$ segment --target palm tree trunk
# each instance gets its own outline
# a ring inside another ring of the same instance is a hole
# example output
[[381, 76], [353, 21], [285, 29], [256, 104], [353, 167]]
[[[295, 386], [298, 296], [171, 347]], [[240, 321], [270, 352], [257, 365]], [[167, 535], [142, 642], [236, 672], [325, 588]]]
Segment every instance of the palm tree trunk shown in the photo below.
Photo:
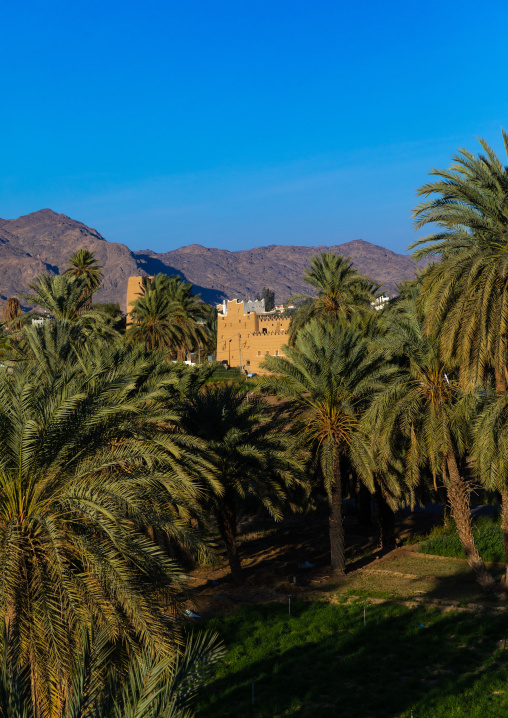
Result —
[[230, 490], [226, 489], [224, 494], [220, 499], [220, 504], [217, 508], [216, 513], [217, 520], [220, 533], [225, 545], [232, 576], [234, 580], [241, 581], [243, 576], [236, 538], [237, 534], [237, 527], [236, 504], [234, 492]]
[[507, 388], [507, 384], [506, 379], [504, 373], [501, 369], [496, 369], [495, 372], [496, 394], [501, 394], [505, 392]]
[[465, 481], [461, 478], [453, 450], [449, 449], [446, 457], [449, 479], [449, 483], [447, 492], [452, 514], [456, 524], [459, 538], [464, 549], [468, 563], [475, 575], [477, 581], [483, 589], [491, 591], [496, 589], [496, 583], [480, 555], [477, 547], [472, 529], [470, 506], [470, 491]]
[[[504, 489], [500, 491], [501, 497], [501, 524], [502, 528], [505, 558], [505, 574], [502, 581], [503, 585], [508, 588], [508, 489]], [[496, 368], [495, 372], [496, 392], [498, 395], [504, 393], [507, 389], [507, 383], [504, 373], [500, 368]]]
[[505, 557], [505, 573], [502, 582], [507, 589], [508, 587], [508, 489], [504, 489], [500, 491], [501, 497], [501, 523], [503, 538]]
[[339, 455], [337, 448], [335, 452], [334, 469], [334, 476], [329, 497], [330, 508], [329, 523], [329, 531], [331, 558], [331, 567], [332, 571], [340, 574], [345, 574], [345, 547], [342, 508], [342, 482]]
[[384, 497], [383, 491], [379, 485], [376, 484], [375, 495], [378, 511], [378, 519], [380, 543], [380, 548], [384, 549], [395, 548], [395, 513]]
[[372, 525], [372, 516], [371, 509], [372, 495], [365, 485], [356, 478], [355, 497], [356, 502], [358, 523], [361, 528], [370, 528]]

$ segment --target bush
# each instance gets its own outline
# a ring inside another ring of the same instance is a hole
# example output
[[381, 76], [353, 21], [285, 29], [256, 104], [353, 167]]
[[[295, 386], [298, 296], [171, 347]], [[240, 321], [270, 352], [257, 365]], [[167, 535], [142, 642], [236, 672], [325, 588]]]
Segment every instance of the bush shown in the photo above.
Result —
[[[479, 517], [473, 524], [473, 529], [480, 554], [485, 561], [501, 562], [505, 561], [503, 537], [500, 520], [486, 517]], [[421, 545], [419, 551], [423, 553], [458, 558], [466, 558], [465, 553], [461, 545], [454, 521], [448, 521], [445, 525], [434, 528]]]

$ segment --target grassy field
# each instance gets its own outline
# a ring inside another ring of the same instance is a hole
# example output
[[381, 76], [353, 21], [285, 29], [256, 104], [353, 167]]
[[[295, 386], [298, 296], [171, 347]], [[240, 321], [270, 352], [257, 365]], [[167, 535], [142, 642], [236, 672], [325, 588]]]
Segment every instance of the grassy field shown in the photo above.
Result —
[[[508, 715], [508, 647], [503, 651], [508, 627], [508, 612], [488, 610], [479, 613], [424, 606], [410, 607], [392, 602], [373, 603], [366, 599], [352, 599], [342, 595], [334, 601], [292, 601], [290, 617], [287, 602], [245, 607], [228, 616], [209, 620], [208, 627], [219, 630], [228, 648], [228, 654], [215, 679], [206, 689], [198, 710], [199, 718], [251, 716], [258, 718], [337, 716], [344, 718], [410, 718], [412, 708], [414, 718], [494, 718]], [[254, 679], [254, 706], [251, 698]]]
[[[229, 582], [227, 564], [196, 578], [196, 611], [205, 617], [203, 624], [219, 631], [228, 648], [228, 656], [200, 701], [198, 718], [228, 718], [250, 716], [258, 718], [339, 716], [343, 718], [410, 718], [413, 708], [413, 718], [494, 718], [508, 715], [508, 640], [508, 602], [498, 597], [486, 597], [479, 588], [457, 542], [451, 522], [431, 530], [424, 538], [386, 553], [376, 551], [371, 537], [356, 536], [349, 550], [349, 573], [339, 581], [328, 574], [326, 546], [318, 544], [323, 528], [316, 517], [315, 525], [260, 528], [251, 524], [243, 526], [241, 545], [247, 580], [242, 586]], [[505, 566], [494, 561], [502, 557], [502, 537], [498, 521], [480, 517], [474, 525], [481, 551], [498, 580]], [[310, 571], [298, 570], [302, 555], [317, 565]], [[288, 591], [292, 593], [292, 616], [288, 616]], [[287, 579], [297, 578], [296, 587]], [[416, 524], [414, 536], [421, 535]], [[252, 680], [255, 702], [252, 706]]]

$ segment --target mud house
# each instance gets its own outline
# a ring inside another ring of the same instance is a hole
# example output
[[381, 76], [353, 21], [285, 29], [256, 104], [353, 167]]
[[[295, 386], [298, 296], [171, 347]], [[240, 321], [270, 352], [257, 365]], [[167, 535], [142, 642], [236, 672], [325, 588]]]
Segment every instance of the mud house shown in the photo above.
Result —
[[217, 326], [217, 360], [235, 367], [243, 367], [248, 372], [263, 373], [260, 364], [266, 355], [283, 355], [282, 346], [287, 343], [290, 318], [282, 316], [276, 312], [264, 312], [264, 301], [246, 302], [235, 300], [225, 302], [218, 315]]

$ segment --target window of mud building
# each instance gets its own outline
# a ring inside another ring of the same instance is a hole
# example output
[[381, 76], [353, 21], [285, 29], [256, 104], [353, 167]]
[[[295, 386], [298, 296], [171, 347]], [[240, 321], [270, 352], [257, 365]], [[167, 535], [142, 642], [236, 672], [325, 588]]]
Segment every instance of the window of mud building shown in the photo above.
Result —
[[265, 336], [267, 333], [267, 329], [265, 326], [262, 330], [262, 332]]

